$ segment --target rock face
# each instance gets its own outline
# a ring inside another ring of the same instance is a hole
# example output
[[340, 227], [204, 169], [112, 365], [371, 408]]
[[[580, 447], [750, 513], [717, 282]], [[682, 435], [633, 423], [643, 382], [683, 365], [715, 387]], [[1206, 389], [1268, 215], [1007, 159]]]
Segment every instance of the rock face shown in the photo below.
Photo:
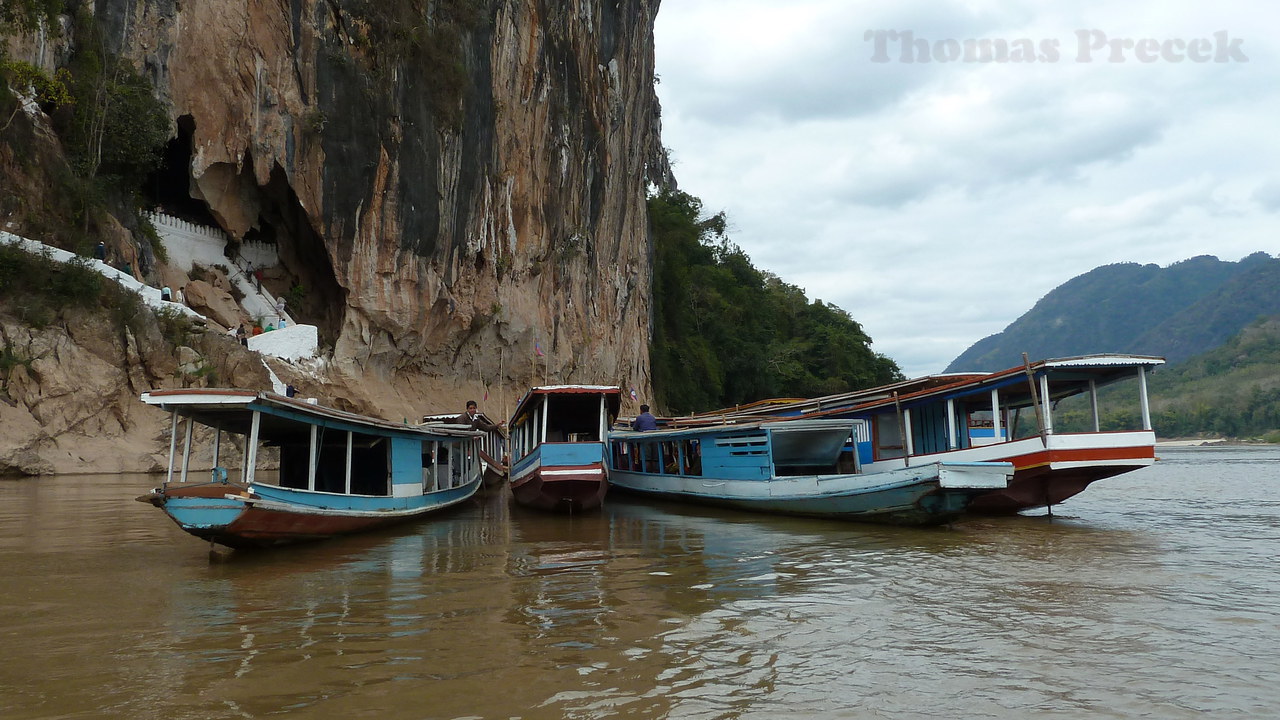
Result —
[[216, 288], [204, 280], [192, 280], [185, 287], [185, 301], [188, 306], [225, 327], [235, 328], [242, 322], [240, 307], [228, 291]]
[[162, 466], [167, 448], [166, 415], [138, 401], [140, 393], [157, 388], [199, 385], [213, 380], [242, 387], [270, 387], [266, 369], [258, 356], [241, 348], [233, 339], [211, 333], [194, 337], [194, 346], [168, 350], [154, 321], [123, 325], [104, 312], [67, 311], [56, 324], [37, 329], [0, 316], [0, 350], [21, 361], [10, 364], [0, 378], [0, 476], [63, 473], [104, 473], [148, 471]]
[[98, 5], [97, 22], [122, 53], [151, 76], [190, 148], [189, 190], [232, 237], [275, 240], [285, 267], [307, 289], [301, 319], [318, 325], [338, 372], [395, 388], [388, 396], [420, 410], [424, 404], [449, 408], [490, 388], [512, 397], [523, 387], [544, 382], [614, 383], [649, 394], [650, 259], [645, 202], [646, 183], [666, 177], [653, 82], [653, 23], [659, 0], [447, 0], [371, 3], [317, 1], [184, 3], [148, 0]]

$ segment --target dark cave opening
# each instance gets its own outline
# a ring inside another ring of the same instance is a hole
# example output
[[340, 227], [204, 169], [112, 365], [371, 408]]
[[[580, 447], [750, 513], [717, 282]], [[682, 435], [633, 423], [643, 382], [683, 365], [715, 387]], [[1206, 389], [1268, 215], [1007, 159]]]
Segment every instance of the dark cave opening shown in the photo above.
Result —
[[277, 163], [273, 168], [267, 185], [260, 188], [262, 194], [258, 221], [255, 227], [245, 235], [245, 240], [257, 240], [276, 243], [281, 264], [290, 276], [290, 291], [285, 294], [296, 318], [317, 326], [321, 345], [333, 346], [341, 327], [346, 301], [346, 291], [338, 284], [330, 255], [323, 237], [316, 232], [291, 185], [284, 169]]
[[201, 225], [216, 227], [218, 223], [205, 203], [191, 195], [190, 172], [195, 121], [191, 115], [183, 115], [177, 119], [177, 136], [169, 142], [165, 148], [159, 167], [148, 176], [142, 191], [147, 204], [162, 213]]

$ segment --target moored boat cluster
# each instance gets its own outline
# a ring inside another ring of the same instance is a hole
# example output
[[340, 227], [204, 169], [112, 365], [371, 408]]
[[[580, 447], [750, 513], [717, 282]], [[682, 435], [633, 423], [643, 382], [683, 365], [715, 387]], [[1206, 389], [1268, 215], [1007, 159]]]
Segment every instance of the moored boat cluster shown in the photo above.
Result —
[[[155, 504], [192, 535], [231, 547], [259, 547], [357, 532], [455, 507], [487, 485], [507, 484], [516, 503], [539, 510], [576, 513], [599, 509], [609, 489], [754, 511], [916, 526], [948, 523], [967, 512], [1006, 513], [1058, 504], [1100, 479], [1152, 464], [1156, 458], [1144, 378], [1161, 358], [1124, 355], [1098, 355], [1038, 361], [1000, 372], [939, 375], [822, 398], [769, 401], [687, 417], [632, 424], [619, 416], [621, 389], [602, 385], [551, 385], [532, 388], [518, 404], [507, 427], [474, 414], [425, 416], [422, 424], [393, 423], [270, 393], [225, 389], [155, 391], [141, 399], [172, 413], [169, 467], [165, 484], [139, 499]], [[1142, 428], [1120, 431], [1102, 431], [1097, 388], [1136, 377]], [[1063, 433], [1053, 427], [1053, 406], [1063, 398], [1088, 397], [1093, 429]], [[212, 428], [212, 477], [193, 481], [188, 473], [195, 424]], [[224, 434], [241, 437], [240, 471], [234, 479], [219, 465]], [[277, 448], [279, 468], [268, 478], [257, 473], [259, 447]]]

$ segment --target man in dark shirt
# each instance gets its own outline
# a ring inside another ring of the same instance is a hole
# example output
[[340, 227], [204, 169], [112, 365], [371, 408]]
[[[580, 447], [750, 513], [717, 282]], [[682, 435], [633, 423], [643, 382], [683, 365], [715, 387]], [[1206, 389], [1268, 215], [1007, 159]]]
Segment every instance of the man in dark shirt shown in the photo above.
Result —
[[656, 419], [650, 412], [650, 406], [643, 403], [640, 407], [641, 412], [634, 420], [632, 426], [635, 431], [649, 431], [657, 429]]
[[466, 411], [453, 420], [454, 424], [460, 424], [469, 426], [469, 427], [487, 432], [496, 430], [500, 430], [505, 421], [495, 424], [487, 422], [479, 416], [477, 401], [468, 401], [466, 404]]

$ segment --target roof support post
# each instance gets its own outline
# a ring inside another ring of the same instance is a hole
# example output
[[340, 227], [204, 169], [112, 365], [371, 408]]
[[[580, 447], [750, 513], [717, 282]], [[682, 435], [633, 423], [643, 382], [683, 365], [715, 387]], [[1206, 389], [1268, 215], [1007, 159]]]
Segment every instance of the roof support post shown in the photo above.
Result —
[[171, 411], [171, 423], [170, 442], [168, 466], [166, 480], [166, 485], [173, 482], [173, 471], [176, 448], [176, 438], [178, 417], [177, 410]]
[[894, 390], [893, 397], [895, 406], [897, 423], [903, 450], [904, 467], [910, 466], [909, 452], [906, 423], [905, 417], [898, 392]]
[[1143, 426], [1143, 430], [1149, 431], [1153, 429], [1150, 413], [1149, 401], [1146, 378], [1146, 368], [1141, 366], [1138, 369], [1139, 393]]
[[1000, 411], [999, 391], [995, 387], [991, 391], [992, 434], [992, 443], [1000, 442], [1001, 438], [1002, 424], [1002, 419]]
[[1096, 380], [1090, 378], [1089, 383], [1090, 403], [1093, 426], [1093, 432], [1100, 432], [1100, 419]]
[[194, 421], [194, 417], [188, 417], [185, 424], [182, 465], [181, 470], [181, 482], [187, 482]]
[[1053, 422], [1051, 408], [1051, 400], [1048, 382], [1048, 372], [1041, 375], [1039, 379], [1041, 400], [1043, 404], [1044, 432], [1046, 436], [1053, 434]]
[[308, 482], [307, 489], [313, 492], [316, 488], [317, 442], [318, 426], [315, 424], [311, 424], [310, 429], [308, 461]]
[[549, 411], [549, 395], [544, 395], [544, 399], [541, 420], [541, 430], [539, 442], [547, 442], [547, 431]]
[[953, 450], [959, 448], [954, 399], [947, 399], [946, 404], [947, 428], [947, 441], [949, 450]]
[[607, 425], [606, 400], [605, 395], [601, 393], [600, 397], [599, 424], [598, 440], [602, 443], [606, 441]]
[[352, 482], [353, 435], [352, 431], [347, 432], [346, 452], [344, 474], [344, 494], [351, 494]]
[[256, 464], [260, 426], [261, 422], [261, 411], [255, 409], [252, 414], [251, 427], [249, 437], [247, 438], [246, 457], [245, 480], [247, 484], [252, 484], [255, 478]]

